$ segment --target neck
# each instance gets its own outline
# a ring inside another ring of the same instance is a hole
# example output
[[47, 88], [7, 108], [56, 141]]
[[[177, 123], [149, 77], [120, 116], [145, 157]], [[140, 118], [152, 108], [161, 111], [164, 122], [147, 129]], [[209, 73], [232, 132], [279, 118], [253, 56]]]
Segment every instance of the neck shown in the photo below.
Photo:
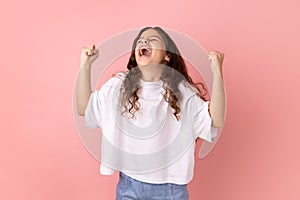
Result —
[[144, 65], [146, 66], [140, 66], [141, 74], [141, 79], [144, 81], [150, 82], [154, 82], [159, 81], [162, 74], [162, 68], [158, 66], [154, 67], [156, 66], [150, 66]]

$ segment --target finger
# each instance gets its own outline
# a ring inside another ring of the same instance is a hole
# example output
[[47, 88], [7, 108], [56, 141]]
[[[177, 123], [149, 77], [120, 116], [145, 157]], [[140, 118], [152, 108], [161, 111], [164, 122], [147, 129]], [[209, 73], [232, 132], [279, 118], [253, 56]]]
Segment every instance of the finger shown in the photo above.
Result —
[[214, 54], [209, 56], [211, 59], [216, 59], [217, 57], [218, 56]]
[[88, 56], [92, 56], [94, 54], [91, 49], [87, 49], [86, 52], [87, 57]]
[[222, 57], [224, 57], [224, 53], [222, 52], [218, 52], [218, 54]]
[[221, 59], [223, 57], [221, 53], [216, 53], [215, 56], [217, 59]]
[[97, 51], [95, 50], [97, 50], [94, 44], [91, 46], [91, 49], [89, 49], [89, 54], [92, 55], [96, 54]]
[[83, 51], [86, 53], [87, 51], [88, 54], [86, 55], [90, 55], [93, 54], [95, 46], [93, 45], [92, 45], [88, 47], [83, 47]]
[[208, 58], [209, 62], [211, 62], [215, 60], [215, 59], [211, 57]]
[[214, 52], [210, 54], [210, 57], [214, 60], [219, 58], [219, 55], [216, 53]]
[[91, 49], [88, 49], [89, 55], [91, 55], [91, 56], [95, 54], [96, 53], [95, 46], [94, 44]]
[[95, 45], [93, 44], [91, 45], [90, 45], [88, 49], [90, 49], [92, 52], [95, 48]]
[[92, 53], [90, 49], [87, 50], [87, 55], [90, 56], [92, 55]]
[[96, 47], [95, 49], [94, 47], [93, 52], [95, 54], [99, 53], [99, 51]]
[[217, 51], [213, 51], [209, 53], [211, 53], [211, 55], [215, 55], [220, 56], [224, 53]]
[[99, 54], [97, 50], [95, 50], [93, 51], [91, 56], [98, 56], [98, 54]]

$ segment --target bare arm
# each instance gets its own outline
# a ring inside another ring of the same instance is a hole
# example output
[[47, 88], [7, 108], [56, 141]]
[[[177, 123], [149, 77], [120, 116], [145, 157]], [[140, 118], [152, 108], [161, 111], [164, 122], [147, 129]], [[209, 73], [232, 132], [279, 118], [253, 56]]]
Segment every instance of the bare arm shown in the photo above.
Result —
[[85, 110], [87, 106], [92, 90], [91, 89], [91, 67], [92, 63], [96, 60], [99, 55], [99, 53], [98, 49], [95, 49], [95, 45], [91, 45], [93, 46], [87, 48], [83, 48], [82, 52], [81, 53], [80, 66], [80, 70], [77, 81], [77, 92], [76, 96], [77, 102], [77, 111], [78, 115], [84, 116], [85, 114]]
[[219, 128], [223, 126], [224, 122], [225, 114], [225, 92], [223, 80], [222, 70], [222, 66], [224, 55], [223, 53], [217, 52], [211, 52], [209, 58], [210, 59], [212, 60], [211, 65], [213, 73], [213, 79], [212, 94], [209, 109], [212, 120], [212, 126], [215, 127]]

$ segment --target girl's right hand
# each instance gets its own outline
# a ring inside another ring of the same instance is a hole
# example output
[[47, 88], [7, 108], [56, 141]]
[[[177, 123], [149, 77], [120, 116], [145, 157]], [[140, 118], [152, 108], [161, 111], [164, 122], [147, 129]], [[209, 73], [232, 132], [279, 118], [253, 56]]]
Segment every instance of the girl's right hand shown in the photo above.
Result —
[[91, 66], [94, 61], [98, 58], [99, 54], [99, 51], [96, 47], [95, 49], [95, 45], [92, 45], [88, 47], [84, 47], [81, 52], [80, 62], [81, 66]]

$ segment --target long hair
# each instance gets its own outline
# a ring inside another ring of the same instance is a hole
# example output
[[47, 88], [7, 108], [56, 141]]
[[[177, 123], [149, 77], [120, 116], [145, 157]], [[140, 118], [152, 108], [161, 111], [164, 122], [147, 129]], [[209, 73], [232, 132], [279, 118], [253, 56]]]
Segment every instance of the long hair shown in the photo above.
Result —
[[[185, 79], [188, 82], [198, 90], [197, 95], [204, 100], [206, 100], [205, 97], [207, 90], [202, 82], [198, 83], [194, 83], [192, 79], [188, 74], [187, 68], [185, 63], [176, 45], [169, 35], [160, 27], [146, 27], [141, 29], [139, 33], [133, 42], [131, 54], [127, 66], [128, 71], [127, 72], [124, 80], [120, 89], [120, 96], [119, 103], [124, 107], [124, 111], [120, 114], [127, 112], [131, 114], [133, 118], [136, 111], [138, 111], [140, 105], [138, 101], [139, 99], [137, 93], [140, 87], [141, 72], [137, 64], [135, 56], [135, 52], [137, 41], [143, 32], [149, 29], [155, 29], [163, 39], [166, 49], [166, 53], [170, 58], [168, 62], [164, 63], [167, 67], [163, 69], [162, 75], [160, 78], [163, 82], [163, 87], [165, 91], [162, 95], [164, 99], [170, 106], [174, 111], [173, 113], [177, 121], [180, 120], [179, 114], [181, 110], [179, 106], [179, 102], [182, 96], [181, 95], [178, 86], [181, 81]], [[198, 84], [202, 84], [201, 85], [205, 92], [204, 95], [201, 91], [197, 86]], [[181, 75], [183, 76], [178, 75], [178, 71]]]

